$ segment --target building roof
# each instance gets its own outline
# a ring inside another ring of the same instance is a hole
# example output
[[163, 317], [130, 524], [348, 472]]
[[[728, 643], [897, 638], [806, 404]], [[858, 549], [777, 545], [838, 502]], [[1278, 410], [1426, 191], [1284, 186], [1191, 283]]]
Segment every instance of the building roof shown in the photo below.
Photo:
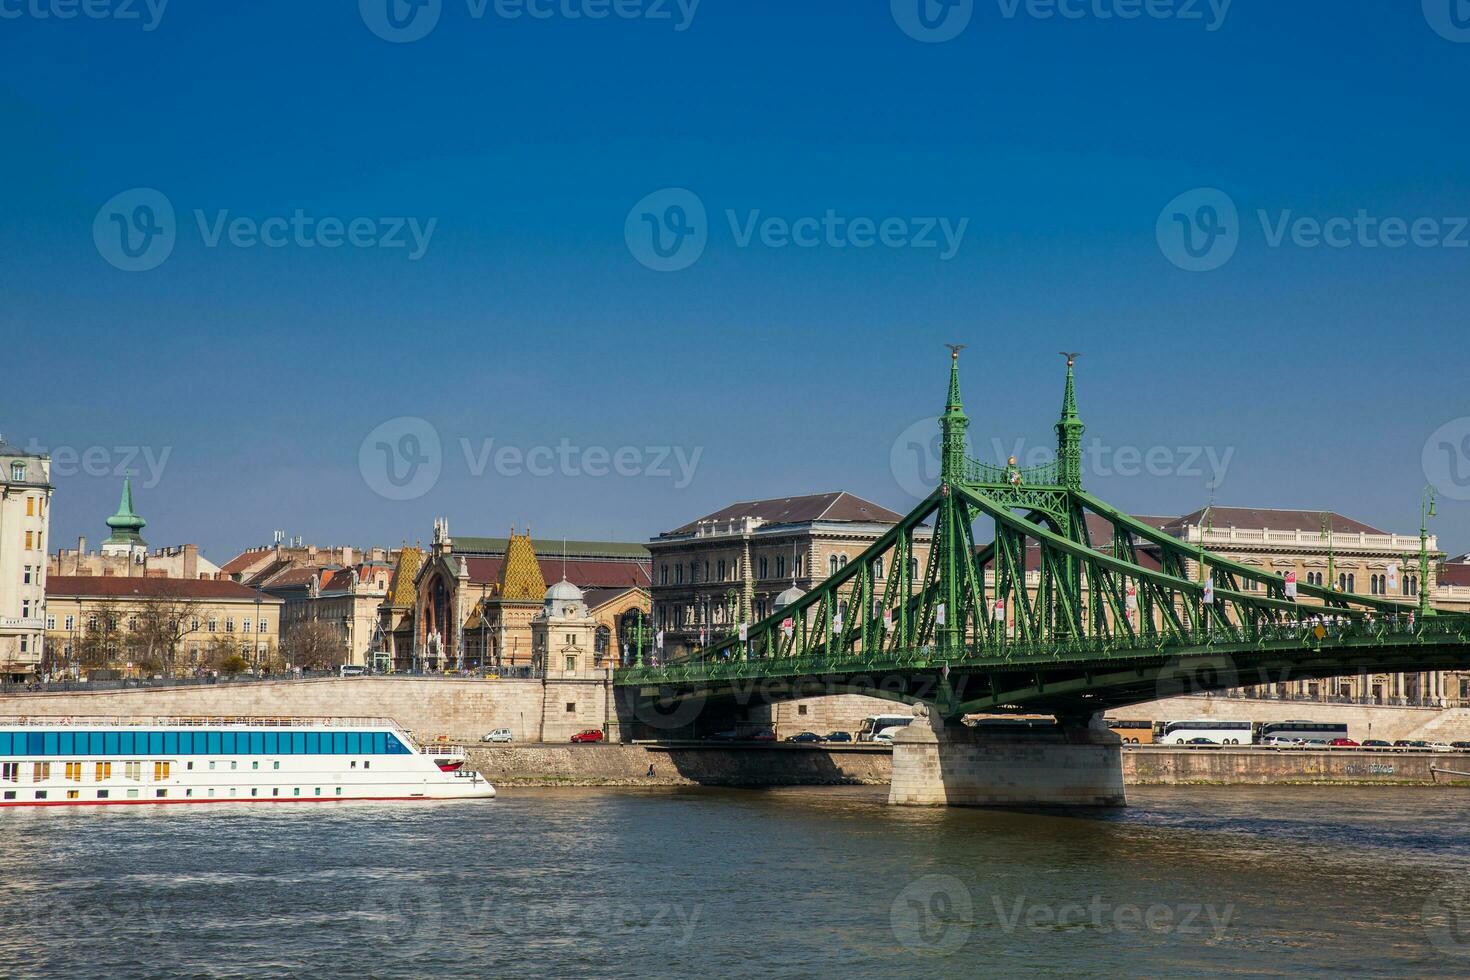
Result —
[[[559, 580], [562, 576], [564, 563], [566, 578], [581, 589], [611, 588], [624, 589], [651, 585], [650, 567], [647, 562], [627, 562], [585, 559], [564, 561], [558, 557], [538, 557], [542, 580]], [[475, 585], [498, 584], [505, 559], [498, 557], [468, 557], [466, 561], [470, 584]]]
[[1324, 516], [1328, 519], [1333, 533], [1350, 533], [1387, 534], [1388, 532], [1332, 512], [1309, 510], [1210, 506], [1180, 517], [1164, 528], [1171, 533], [1181, 532], [1185, 526], [1201, 526], [1207, 523], [1218, 529], [1231, 527], [1283, 531], [1305, 530], [1321, 533]]
[[[646, 546], [640, 543], [596, 541], [578, 541], [554, 542], [556, 555], [565, 554], [571, 558], [607, 558], [648, 559], [650, 554]], [[510, 538], [455, 536], [453, 540], [453, 554], [469, 556], [478, 555], [500, 557], [505, 555], [510, 543]]]
[[226, 580], [167, 578], [149, 578], [118, 576], [53, 576], [46, 579], [46, 595], [60, 597], [109, 598], [171, 598], [205, 600], [238, 600], [278, 602], [275, 598], [235, 582]]
[[614, 586], [612, 587], [596, 587], [583, 589], [584, 600], [590, 610], [595, 610], [608, 603], [614, 601], [629, 592], [635, 590], [637, 586]]
[[42, 459], [49, 459], [49, 455], [45, 453], [32, 452], [10, 444], [0, 437], [0, 456]]
[[723, 523], [754, 517], [768, 523], [787, 524], [827, 521], [875, 523], [899, 523], [903, 516], [845, 491], [738, 502], [664, 534], [677, 535], [692, 533], [702, 523]]
[[1442, 585], [1470, 586], [1470, 564], [1458, 563], [1445, 563], [1439, 570], [1437, 578], [1438, 583]]
[[521, 535], [512, 534], [496, 580], [496, 597], [510, 600], [527, 599], [544, 600], [547, 592], [544, 575], [528, 533]]
[[405, 547], [401, 549], [389, 588], [389, 604], [396, 607], [414, 607], [416, 599], [416, 579], [423, 563], [423, 551], [416, 547]]
[[220, 570], [227, 574], [232, 575], [246, 572], [266, 562], [272, 561], [276, 555], [274, 549], [266, 548], [247, 550], [236, 556], [220, 566]]

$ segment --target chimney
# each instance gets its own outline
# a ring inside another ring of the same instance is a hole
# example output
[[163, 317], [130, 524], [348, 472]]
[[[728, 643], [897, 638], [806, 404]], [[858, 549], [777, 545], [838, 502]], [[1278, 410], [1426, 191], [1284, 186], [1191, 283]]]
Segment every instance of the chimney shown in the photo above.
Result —
[[181, 578], [191, 580], [198, 578], [198, 549], [196, 545], [186, 543], [183, 547], [182, 568]]
[[354, 550], [351, 546], [343, 546], [341, 564], [345, 566], [350, 566], [353, 564]]

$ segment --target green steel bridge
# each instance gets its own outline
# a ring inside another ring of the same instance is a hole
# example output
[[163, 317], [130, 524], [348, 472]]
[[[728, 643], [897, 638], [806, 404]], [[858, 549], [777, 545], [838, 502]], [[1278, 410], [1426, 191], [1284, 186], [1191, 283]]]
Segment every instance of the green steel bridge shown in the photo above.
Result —
[[[1103, 710], [1174, 695], [1366, 672], [1470, 669], [1470, 616], [1437, 611], [1427, 603], [1427, 587], [1415, 598], [1366, 596], [1299, 582], [1204, 550], [1137, 520], [1088, 493], [1082, 486], [1082, 424], [1076, 405], [1073, 356], [1069, 354], [1055, 460], [1042, 466], [990, 465], [967, 457], [956, 347], [952, 352], [947, 403], [938, 421], [942, 434], [941, 482], [923, 502], [861, 555], [790, 606], [681, 658], [618, 670], [615, 682], [643, 719], [691, 717], [678, 706], [753, 705], [827, 694], [853, 693], [926, 706], [948, 722], [976, 713], [1050, 714], [1067, 723], [1079, 723]], [[933, 528], [928, 555], [919, 563], [914, 533], [921, 527]], [[976, 524], [994, 531], [990, 541], [977, 545]], [[1428, 581], [1427, 554], [1421, 550], [1420, 584]]]

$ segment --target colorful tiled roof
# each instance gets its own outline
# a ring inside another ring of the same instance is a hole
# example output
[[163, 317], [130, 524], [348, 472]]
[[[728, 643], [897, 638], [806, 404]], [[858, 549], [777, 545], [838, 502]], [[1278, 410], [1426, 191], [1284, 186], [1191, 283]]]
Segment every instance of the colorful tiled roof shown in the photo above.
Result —
[[496, 597], [513, 600], [522, 599], [540, 601], [544, 598], [547, 586], [529, 534], [511, 535], [497, 582]]
[[416, 547], [405, 547], [401, 549], [389, 588], [389, 604], [398, 607], [413, 607], [416, 599], [416, 578], [423, 564], [423, 551]]

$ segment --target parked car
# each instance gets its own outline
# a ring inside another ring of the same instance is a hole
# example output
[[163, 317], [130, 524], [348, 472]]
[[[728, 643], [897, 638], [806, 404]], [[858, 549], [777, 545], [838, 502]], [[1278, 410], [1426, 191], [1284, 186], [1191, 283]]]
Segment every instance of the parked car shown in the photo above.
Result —
[[1303, 747], [1312, 748], [1325, 748], [1329, 746], [1328, 740], [1320, 738], [1314, 738], [1305, 740], [1301, 743]]
[[842, 731], [835, 731], [829, 733], [824, 740], [830, 743], [841, 742], [848, 743], [852, 742], [851, 736], [848, 732]]
[[1270, 736], [1263, 744], [1274, 747], [1296, 747], [1302, 745], [1302, 740], [1298, 738], [1287, 736]]
[[503, 728], [486, 733], [481, 739], [482, 743], [509, 743], [513, 741], [513, 736], [511, 730]]
[[1412, 740], [1401, 739], [1393, 741], [1393, 748], [1402, 750], [1416, 748], [1428, 748], [1428, 742], [1421, 740]]
[[710, 741], [735, 741], [741, 739], [741, 733], [737, 730], [728, 730], [710, 734], [705, 738]]
[[1448, 743], [1442, 742], [1432, 742], [1427, 746], [1432, 750], [1438, 752], [1450, 752], [1455, 751], [1454, 746]]
[[891, 747], [893, 744], [893, 736], [887, 732], [880, 732], [872, 737], [871, 742], [873, 744], [885, 745]]
[[1197, 737], [1186, 740], [1181, 744], [1188, 746], [1205, 746], [1218, 747], [1218, 743], [1206, 737]]
[[599, 729], [587, 729], [572, 735], [570, 741], [573, 743], [594, 743], [604, 741], [604, 733]]
[[813, 732], [808, 731], [804, 731], [796, 735], [790, 736], [786, 739], [787, 742], [802, 743], [819, 743], [823, 741], [821, 736]]
[[1454, 741], [1449, 744], [1456, 749], [1470, 749], [1470, 741]]
[[775, 732], [770, 729], [759, 729], [752, 733], [748, 736], [749, 740], [760, 742], [774, 742], [777, 740]]
[[1359, 747], [1360, 743], [1349, 738], [1343, 737], [1339, 737], [1331, 740], [1328, 744], [1332, 747]]
[[1391, 748], [1391, 743], [1385, 740], [1377, 739], [1365, 739], [1361, 744], [1362, 747], [1369, 748]]

